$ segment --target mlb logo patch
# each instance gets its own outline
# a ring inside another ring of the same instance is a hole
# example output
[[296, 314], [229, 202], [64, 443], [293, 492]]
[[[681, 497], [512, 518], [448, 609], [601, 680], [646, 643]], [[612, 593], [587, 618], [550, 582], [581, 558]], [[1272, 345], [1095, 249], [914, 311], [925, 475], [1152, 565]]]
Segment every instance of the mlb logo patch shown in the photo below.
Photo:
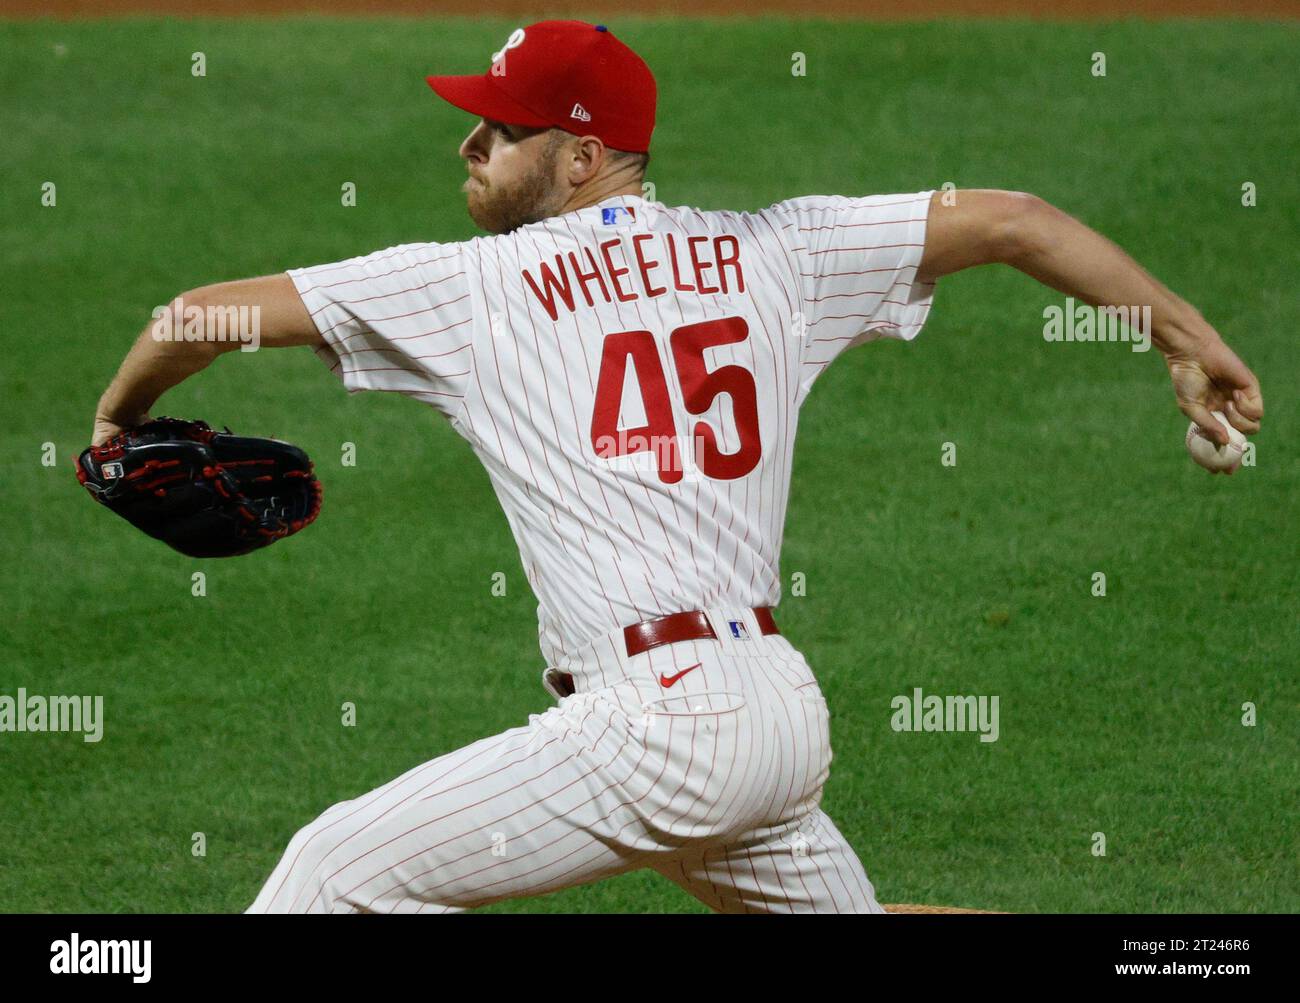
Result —
[[123, 474], [123, 465], [117, 461], [103, 464], [102, 471], [103, 475], [106, 480], [111, 480], [120, 478]]
[[728, 625], [733, 639], [742, 640], [748, 640], [749, 637], [746, 625], [743, 621], [733, 620], [729, 620]]
[[633, 207], [625, 207], [618, 206], [602, 208], [602, 221], [604, 225], [616, 225], [622, 223], [629, 223], [635, 221], [635, 211]]

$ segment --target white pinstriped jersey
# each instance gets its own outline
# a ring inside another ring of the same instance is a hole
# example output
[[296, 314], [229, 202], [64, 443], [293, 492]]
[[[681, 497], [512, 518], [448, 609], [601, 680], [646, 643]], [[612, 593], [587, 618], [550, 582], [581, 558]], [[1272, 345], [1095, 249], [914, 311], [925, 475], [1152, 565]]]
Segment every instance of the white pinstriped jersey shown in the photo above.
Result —
[[350, 390], [395, 391], [423, 400], [447, 417], [485, 465], [518, 544], [525, 573], [539, 601], [539, 641], [547, 664], [614, 628], [678, 610], [778, 605], [781, 594], [779, 564], [798, 411], [820, 372], [845, 349], [879, 337], [914, 338], [929, 313], [934, 286], [916, 282], [931, 192], [858, 198], [815, 196], [787, 200], [757, 212], [703, 211], [621, 196], [500, 235], [459, 242], [405, 244], [338, 263], [288, 271], [325, 340], [318, 353]]

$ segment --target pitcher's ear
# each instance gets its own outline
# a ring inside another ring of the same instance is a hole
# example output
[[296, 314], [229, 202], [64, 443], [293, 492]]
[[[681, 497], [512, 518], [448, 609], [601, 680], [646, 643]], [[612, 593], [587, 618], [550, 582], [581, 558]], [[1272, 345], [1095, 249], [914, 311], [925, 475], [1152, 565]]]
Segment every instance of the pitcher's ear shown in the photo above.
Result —
[[567, 154], [568, 181], [575, 186], [585, 183], [600, 173], [607, 160], [606, 148], [601, 140], [594, 136], [570, 137], [570, 148]]

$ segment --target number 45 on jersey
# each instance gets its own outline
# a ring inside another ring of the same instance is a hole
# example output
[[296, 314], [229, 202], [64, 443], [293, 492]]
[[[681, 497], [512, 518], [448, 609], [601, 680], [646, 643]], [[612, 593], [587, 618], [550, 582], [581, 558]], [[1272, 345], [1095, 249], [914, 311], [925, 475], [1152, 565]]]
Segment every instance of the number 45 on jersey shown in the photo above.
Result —
[[[597, 456], [605, 460], [652, 450], [661, 482], [674, 485], [684, 477], [670, 391], [652, 332], [641, 330], [609, 334], [604, 340], [591, 426], [591, 442]], [[749, 334], [745, 319], [731, 316], [682, 326], [671, 331], [669, 342], [687, 414], [704, 415], [720, 393], [729, 394], [740, 445], [734, 453], [721, 452], [715, 429], [706, 421], [697, 421], [689, 431], [696, 446], [696, 464], [704, 476], [725, 481], [742, 477], [756, 467], [762, 455], [756, 387], [753, 374], [741, 365], [725, 365], [708, 372], [702, 355], [707, 348], [743, 342]], [[629, 359], [633, 364], [645, 413], [645, 425], [635, 428], [617, 428]]]

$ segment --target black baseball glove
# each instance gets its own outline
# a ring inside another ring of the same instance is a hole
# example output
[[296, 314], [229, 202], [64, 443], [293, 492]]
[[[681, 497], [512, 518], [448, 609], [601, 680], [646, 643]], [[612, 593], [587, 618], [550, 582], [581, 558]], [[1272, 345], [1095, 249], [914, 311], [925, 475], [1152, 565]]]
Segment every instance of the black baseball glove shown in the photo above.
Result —
[[303, 529], [318, 517], [323, 491], [305, 451], [276, 439], [243, 437], [214, 431], [204, 422], [161, 417], [119, 434], [101, 445], [85, 449], [77, 460], [77, 478], [95, 499], [150, 536], [191, 557], [225, 557], [245, 554]]

